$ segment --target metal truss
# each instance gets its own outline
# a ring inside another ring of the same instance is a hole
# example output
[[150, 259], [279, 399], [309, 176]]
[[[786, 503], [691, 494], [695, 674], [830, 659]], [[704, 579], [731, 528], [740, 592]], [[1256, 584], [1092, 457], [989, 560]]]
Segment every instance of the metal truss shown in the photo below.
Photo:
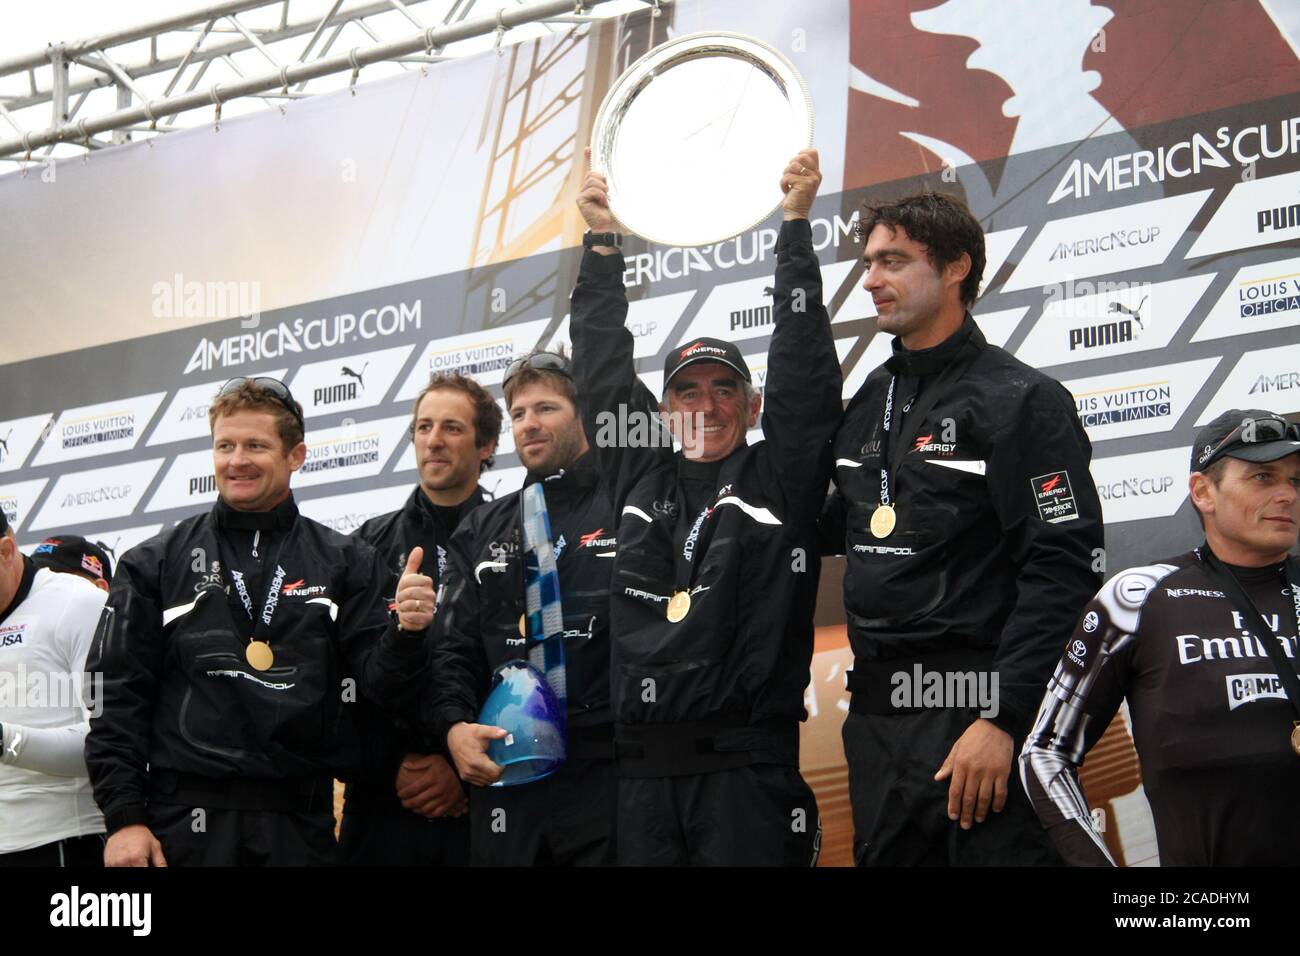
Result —
[[[656, 9], [617, 21], [601, 23], [580, 35], [569, 34], [543, 51], [536, 43], [513, 46], [503, 73], [504, 85], [492, 103], [492, 138], [485, 182], [476, 223], [470, 267], [535, 254], [556, 241], [574, 245], [584, 227], [573, 203], [555, 204], [558, 195], [577, 195], [583, 175], [581, 151], [608, 88], [629, 64], [651, 48], [666, 40], [673, 22], [672, 9]], [[516, 208], [545, 206], [547, 210], [525, 224], [515, 212]], [[545, 203], [528, 203], [528, 197], [535, 192], [548, 197]], [[546, 126], [558, 126], [563, 134], [549, 136]]]
[[[595, 22], [633, 9], [658, 8], [672, 0], [362, 0], [345, 6], [344, 0], [226, 0], [177, 16], [0, 61], [0, 136], [7, 124], [14, 134], [0, 140], [0, 160], [25, 163], [81, 150], [90, 151], [191, 126], [220, 122], [223, 106], [229, 104], [228, 116], [339, 88], [343, 75], [353, 87], [364, 67], [382, 64], [390, 71], [414, 69], [486, 48], [475, 39], [491, 36], [498, 51], [538, 32], [519, 29], [536, 23], [553, 32], [567, 25]], [[609, 4], [593, 17], [590, 10]], [[335, 76], [333, 85], [320, 80]]]

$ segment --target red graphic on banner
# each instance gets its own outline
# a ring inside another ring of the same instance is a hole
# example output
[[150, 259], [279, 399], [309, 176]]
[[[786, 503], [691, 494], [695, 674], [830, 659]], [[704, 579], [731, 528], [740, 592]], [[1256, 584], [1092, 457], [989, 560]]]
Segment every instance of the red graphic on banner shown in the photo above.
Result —
[[[973, 0], [947, 0], [939, 4], [904, 0], [851, 0], [850, 85], [846, 137], [845, 187], [850, 189], [940, 171], [946, 162], [961, 166], [1300, 91], [1300, 61], [1273, 21], [1255, 0], [1212, 0], [1192, 5], [1174, 0], [1114, 0], [1100, 5], [1081, 0], [987, 4]], [[991, 198], [1002, 191], [994, 181], [984, 193]]]

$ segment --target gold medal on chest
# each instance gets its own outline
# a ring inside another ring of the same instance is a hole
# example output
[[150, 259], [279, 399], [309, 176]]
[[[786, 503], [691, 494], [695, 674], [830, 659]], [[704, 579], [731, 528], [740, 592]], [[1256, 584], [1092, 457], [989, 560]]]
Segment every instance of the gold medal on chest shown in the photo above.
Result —
[[873, 512], [870, 523], [870, 528], [873, 535], [880, 539], [888, 537], [895, 528], [897, 519], [894, 506], [886, 504], [882, 504]]

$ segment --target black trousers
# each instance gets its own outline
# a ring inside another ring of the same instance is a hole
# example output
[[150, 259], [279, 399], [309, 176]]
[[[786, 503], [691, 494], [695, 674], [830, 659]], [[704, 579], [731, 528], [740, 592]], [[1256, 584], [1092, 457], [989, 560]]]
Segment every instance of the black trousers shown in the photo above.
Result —
[[262, 810], [237, 810], [199, 807], [181, 804], [155, 802], [149, 804], [150, 829], [162, 845], [164, 856], [169, 866], [334, 866], [338, 861], [338, 847], [334, 833], [335, 822], [332, 810], [325, 809], [309, 812]]
[[26, 850], [0, 855], [0, 868], [13, 867], [47, 867], [88, 868], [102, 867], [105, 841], [103, 833], [68, 838]]
[[608, 866], [616, 864], [616, 829], [618, 788], [612, 760], [571, 758], [561, 769], [547, 778], [527, 784], [509, 787], [472, 787], [470, 795], [470, 853], [472, 866]]
[[885, 715], [849, 713], [842, 731], [848, 768], [854, 831], [854, 858], [858, 866], [1043, 866], [1063, 863], [1037, 818], [1019, 780], [1015, 756], [1007, 783], [1008, 797], [1002, 813], [988, 812], [984, 823], [974, 823], [969, 831], [947, 817], [947, 802], [950, 780], [937, 782], [933, 779], [955, 742], [970, 725], [970, 714], [962, 709], [937, 709]]
[[389, 810], [354, 809], [350, 804], [344, 810], [339, 836], [340, 863], [346, 866], [383, 866], [462, 867], [469, 865], [469, 816], [428, 818], [400, 808]]
[[662, 866], [814, 866], [820, 853], [821, 824], [813, 792], [794, 766], [762, 763], [709, 773], [669, 777], [619, 779], [619, 865]]

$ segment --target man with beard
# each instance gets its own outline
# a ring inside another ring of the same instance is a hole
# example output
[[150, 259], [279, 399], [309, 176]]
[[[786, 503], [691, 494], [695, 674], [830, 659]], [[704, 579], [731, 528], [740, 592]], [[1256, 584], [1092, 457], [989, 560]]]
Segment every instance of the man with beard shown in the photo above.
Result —
[[517, 452], [527, 472], [525, 487], [541, 483], [556, 561], [563, 621], [563, 642], [567, 691], [567, 760], [552, 775], [517, 786], [493, 787], [503, 770], [485, 754], [491, 740], [505, 738], [507, 730], [475, 722], [499, 667], [527, 655], [524, 536], [521, 491], [482, 505], [466, 518], [451, 540], [434, 629], [432, 726], [444, 739], [462, 778], [470, 784], [471, 858], [473, 865], [607, 865], [615, 862], [615, 787], [609, 691], [608, 590], [615, 546], [614, 518], [589, 451], [569, 362], [562, 354], [539, 351], [515, 361], [505, 372], [504, 390]]

